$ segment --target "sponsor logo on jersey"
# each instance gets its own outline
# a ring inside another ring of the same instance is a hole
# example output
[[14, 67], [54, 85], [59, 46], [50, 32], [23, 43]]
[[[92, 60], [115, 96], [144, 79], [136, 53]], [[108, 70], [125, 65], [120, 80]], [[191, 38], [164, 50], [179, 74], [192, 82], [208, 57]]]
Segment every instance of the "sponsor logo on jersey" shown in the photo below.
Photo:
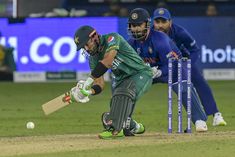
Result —
[[114, 41], [114, 37], [113, 36], [109, 36], [108, 39], [108, 43], [110, 43]]
[[123, 59], [119, 57], [115, 57], [115, 58], [112, 63], [112, 70], [116, 70], [121, 63], [125, 61]]

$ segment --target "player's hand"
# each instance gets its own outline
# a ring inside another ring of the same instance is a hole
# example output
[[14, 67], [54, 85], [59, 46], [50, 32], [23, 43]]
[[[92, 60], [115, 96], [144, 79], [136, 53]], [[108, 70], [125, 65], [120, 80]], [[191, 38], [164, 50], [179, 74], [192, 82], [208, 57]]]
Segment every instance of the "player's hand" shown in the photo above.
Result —
[[174, 59], [179, 59], [179, 57], [177, 53], [173, 51], [167, 54], [167, 56], [168, 60], [169, 58]]
[[161, 76], [162, 74], [162, 72], [159, 68], [158, 70], [158, 66], [153, 66], [155, 67], [151, 67], [153, 75], [152, 79], [153, 78], [157, 78]]
[[78, 87], [73, 87], [70, 91], [70, 93], [72, 101], [80, 102], [81, 103], [85, 103], [89, 102], [89, 97], [83, 94]]

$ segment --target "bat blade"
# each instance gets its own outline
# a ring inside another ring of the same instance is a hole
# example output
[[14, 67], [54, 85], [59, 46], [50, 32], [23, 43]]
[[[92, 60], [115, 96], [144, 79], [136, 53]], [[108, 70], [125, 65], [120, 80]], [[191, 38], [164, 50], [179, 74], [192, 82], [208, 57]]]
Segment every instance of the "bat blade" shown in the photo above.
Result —
[[68, 92], [64, 94], [57, 97], [42, 105], [42, 108], [46, 116], [47, 115], [48, 115], [68, 105], [71, 103], [71, 98]]

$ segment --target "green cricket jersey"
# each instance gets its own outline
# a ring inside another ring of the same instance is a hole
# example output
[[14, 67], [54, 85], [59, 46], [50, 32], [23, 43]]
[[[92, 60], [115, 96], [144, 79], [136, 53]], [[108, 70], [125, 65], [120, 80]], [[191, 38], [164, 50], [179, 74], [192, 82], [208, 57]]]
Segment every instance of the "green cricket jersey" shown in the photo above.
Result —
[[129, 77], [137, 74], [141, 72], [143, 72], [147, 75], [152, 75], [152, 72], [150, 67], [146, 65], [145, 64], [144, 62], [135, 51], [122, 36], [116, 33], [109, 33], [111, 34], [102, 35], [101, 38], [101, 49], [99, 53], [93, 56], [90, 56], [89, 60], [90, 68], [92, 71], [94, 69], [99, 61], [102, 60], [105, 54], [114, 49], [117, 50], [117, 54], [112, 64], [112, 68], [111, 68], [116, 84], [123, 82], [121, 81]]

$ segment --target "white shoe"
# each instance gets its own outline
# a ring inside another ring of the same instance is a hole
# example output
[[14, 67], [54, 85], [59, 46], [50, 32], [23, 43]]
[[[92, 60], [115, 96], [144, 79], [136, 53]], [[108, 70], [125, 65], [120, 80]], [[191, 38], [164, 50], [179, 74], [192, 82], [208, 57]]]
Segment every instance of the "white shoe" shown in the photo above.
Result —
[[208, 130], [206, 122], [202, 120], [197, 120], [195, 123], [196, 131], [199, 132], [206, 132]]
[[218, 112], [214, 114], [213, 122], [213, 126], [223, 126], [227, 125], [227, 124], [223, 118], [221, 113], [219, 112]]

